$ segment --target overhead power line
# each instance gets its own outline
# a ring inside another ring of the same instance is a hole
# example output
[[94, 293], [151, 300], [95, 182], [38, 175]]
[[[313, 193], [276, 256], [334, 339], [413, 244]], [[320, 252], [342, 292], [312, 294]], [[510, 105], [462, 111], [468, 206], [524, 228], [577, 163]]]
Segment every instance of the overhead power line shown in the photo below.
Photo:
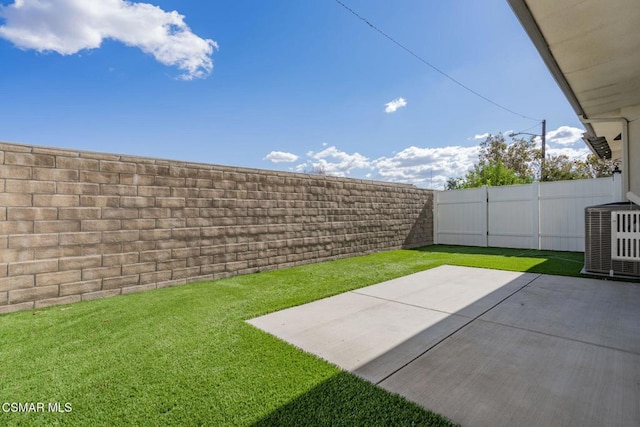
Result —
[[513, 133], [521, 133], [526, 132], [534, 128], [535, 127], [539, 126], [541, 124], [541, 120], [540, 123], [537, 123], [528, 128]]
[[359, 14], [340, 0], [334, 0], [341, 6], [366, 24], [371, 28], [377, 32], [421, 62], [459, 86], [471, 93], [491, 104], [503, 110], [526, 119], [540, 122], [540, 120], [521, 114], [498, 103], [472, 89], [466, 85], [452, 77], [411, 50], [383, 31], [368, 20]]

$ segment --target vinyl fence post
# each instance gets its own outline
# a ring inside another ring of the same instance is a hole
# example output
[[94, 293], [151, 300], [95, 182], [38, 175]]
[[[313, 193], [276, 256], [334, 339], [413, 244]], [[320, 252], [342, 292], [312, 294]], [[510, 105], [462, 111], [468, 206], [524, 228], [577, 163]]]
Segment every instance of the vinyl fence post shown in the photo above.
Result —
[[484, 247], [489, 247], [489, 217], [490, 219], [489, 212], [489, 193], [488, 188], [485, 184], [482, 188], [484, 193], [482, 199], [483, 207], [482, 211], [485, 217], [483, 222], [484, 226], [483, 235], [483, 239]]
[[439, 205], [439, 197], [440, 191], [435, 191], [434, 189], [433, 194], [433, 244], [436, 245], [438, 244], [438, 237], [439, 231], [438, 227]]
[[533, 212], [532, 219], [532, 234], [531, 249], [541, 249], [541, 227], [543, 219], [541, 211], [540, 188], [541, 182], [535, 182], [530, 186], [532, 187], [531, 198], [531, 207]]

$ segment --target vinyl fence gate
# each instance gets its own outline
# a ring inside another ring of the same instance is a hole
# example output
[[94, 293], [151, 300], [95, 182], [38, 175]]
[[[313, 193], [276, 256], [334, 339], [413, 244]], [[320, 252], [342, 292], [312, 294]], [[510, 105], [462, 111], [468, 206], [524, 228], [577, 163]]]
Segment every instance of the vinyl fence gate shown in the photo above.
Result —
[[537, 182], [533, 184], [456, 190], [437, 192], [434, 205], [434, 240], [436, 244], [535, 249], [584, 252], [585, 231], [584, 212], [585, 207], [615, 202], [616, 196], [615, 189], [620, 185], [611, 178], [599, 178], [597, 179], [551, 182]]

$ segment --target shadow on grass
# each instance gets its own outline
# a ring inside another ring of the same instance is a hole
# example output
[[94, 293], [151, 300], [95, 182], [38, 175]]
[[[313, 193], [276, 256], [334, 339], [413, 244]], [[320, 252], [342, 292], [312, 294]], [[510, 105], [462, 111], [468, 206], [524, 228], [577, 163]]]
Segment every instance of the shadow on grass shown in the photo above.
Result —
[[[516, 271], [524, 271], [533, 273], [559, 275], [579, 277], [586, 277], [581, 273], [584, 263], [584, 255], [580, 252], [568, 252], [488, 247], [479, 247], [444, 245], [434, 245], [413, 249], [420, 252], [433, 254], [451, 255], [445, 259], [444, 263], [452, 265], [471, 266]], [[513, 258], [520, 259], [519, 262]], [[479, 255], [482, 259], [477, 258]]]
[[391, 394], [372, 384], [349, 373], [341, 372], [302, 395], [288, 402], [254, 424], [257, 427], [274, 426], [386, 426], [390, 425], [409, 426], [455, 426], [451, 422], [441, 416], [426, 410], [396, 394]]

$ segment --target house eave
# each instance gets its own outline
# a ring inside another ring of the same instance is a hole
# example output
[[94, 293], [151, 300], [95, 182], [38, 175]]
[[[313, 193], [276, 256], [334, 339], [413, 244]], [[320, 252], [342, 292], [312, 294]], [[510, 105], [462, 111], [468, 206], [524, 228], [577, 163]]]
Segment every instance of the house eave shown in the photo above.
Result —
[[[527, 4], [525, 0], [507, 0], [511, 8], [524, 29], [538, 51], [547, 67], [568, 101], [574, 110], [577, 116], [586, 119], [588, 118], [578, 99], [557, 62], [549, 46]], [[600, 156], [601, 150], [597, 150], [587, 141], [594, 140], [599, 137], [590, 123], [584, 123], [587, 133], [585, 141], [594, 154]]]

